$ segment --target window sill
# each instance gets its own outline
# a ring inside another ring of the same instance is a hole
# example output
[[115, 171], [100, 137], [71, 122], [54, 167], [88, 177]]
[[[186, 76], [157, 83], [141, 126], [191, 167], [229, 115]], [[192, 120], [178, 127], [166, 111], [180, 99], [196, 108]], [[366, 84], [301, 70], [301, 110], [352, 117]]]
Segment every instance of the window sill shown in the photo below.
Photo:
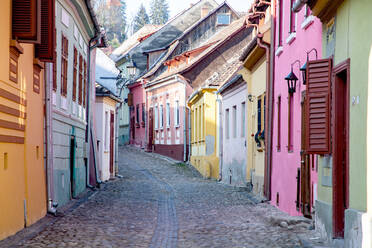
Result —
[[281, 55], [283, 51], [283, 47], [281, 46], [277, 47], [277, 48], [275, 52], [275, 55], [278, 56], [280, 56]]
[[175, 128], [179, 128], [181, 126], [179, 124], [174, 126]]
[[287, 37], [286, 42], [289, 46], [295, 39], [296, 37], [296, 32], [291, 32], [293, 33], [289, 33], [291, 34]]
[[308, 16], [303, 22], [302, 21], [301, 28], [305, 30], [306, 29], [314, 22], [315, 18], [313, 15]]

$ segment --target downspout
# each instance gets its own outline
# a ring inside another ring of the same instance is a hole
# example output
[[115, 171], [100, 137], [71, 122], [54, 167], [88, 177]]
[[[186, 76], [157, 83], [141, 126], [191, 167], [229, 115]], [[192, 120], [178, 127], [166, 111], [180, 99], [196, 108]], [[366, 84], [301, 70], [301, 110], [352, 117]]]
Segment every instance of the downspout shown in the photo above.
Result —
[[184, 152], [183, 161], [186, 162], [187, 160], [187, 141], [186, 143], [187, 137], [186, 137], [187, 135], [186, 118], [186, 108], [187, 110], [186, 103], [186, 99], [187, 91], [186, 93], [187, 87], [187, 82], [181, 78], [177, 75], [175, 77], [176, 81], [181, 81], [184, 85], [184, 114], [183, 123], [184, 137], [183, 141], [184, 145]]
[[46, 163], [47, 169], [46, 173], [47, 193], [47, 211], [55, 216], [57, 212], [56, 208], [58, 204], [54, 200], [53, 165], [53, 147], [52, 118], [52, 111], [51, 100], [52, 96], [51, 79], [52, 72], [51, 63], [45, 63], [45, 68], [44, 72], [45, 78], [45, 104], [46, 108], [45, 125], [45, 143], [46, 151], [45, 149], [46, 157]]
[[[147, 113], [147, 91], [144, 87], [144, 81], [145, 80], [141, 79], [141, 83], [142, 87], [145, 91], [145, 109], [146, 109], [145, 113], [144, 117], [145, 115], [145, 121], [144, 119], [145, 125], [145, 137], [144, 146], [144, 150], [147, 150], [147, 146], [149, 146], [147, 144], [149, 140], [148, 135], [147, 118], [148, 120]], [[144, 109], [141, 110], [144, 111]]]
[[[88, 76], [87, 83], [88, 83], [87, 87], [86, 118], [87, 122], [86, 127], [86, 134], [85, 141], [86, 141], [88, 145], [87, 154], [87, 166], [86, 170], [87, 179], [86, 177], [87, 183], [86, 181], [87, 187], [88, 187], [92, 189], [95, 186], [90, 185], [89, 180], [89, 175], [90, 153], [90, 144], [92, 141], [91, 137], [92, 135], [90, 131], [91, 126], [90, 113], [90, 94], [92, 89], [91, 88], [91, 54], [92, 50], [96, 48], [97, 47], [99, 43], [97, 42], [101, 37], [101, 33], [99, 33], [94, 36], [89, 42], [88, 60], [87, 64], [88, 64], [87, 72]], [[98, 173], [96, 163], [94, 160], [96, 179], [97, 179], [97, 183], [100, 184], [101, 182], [98, 177]], [[95, 42], [94, 46], [91, 44]]]
[[218, 125], [219, 131], [219, 138], [218, 136], [219, 142], [219, 181], [222, 181], [223, 163], [223, 129], [222, 122], [223, 124], [222, 115], [222, 102], [218, 93], [216, 91], [216, 100], [218, 108], [218, 119], [219, 127]]
[[190, 108], [186, 106], [186, 107], [188, 110], [188, 131], [189, 129], [188, 135], [189, 133], [188, 138], [188, 157], [187, 162], [191, 163], [190, 162], [191, 154], [191, 110]]

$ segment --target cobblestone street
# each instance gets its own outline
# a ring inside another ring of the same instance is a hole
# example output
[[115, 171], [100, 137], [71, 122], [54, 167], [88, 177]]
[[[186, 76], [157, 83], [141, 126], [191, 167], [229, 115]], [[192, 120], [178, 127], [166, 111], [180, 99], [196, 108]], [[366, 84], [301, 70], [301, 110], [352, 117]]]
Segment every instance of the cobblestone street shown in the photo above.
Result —
[[106, 183], [87, 200], [73, 210], [66, 212], [63, 217], [53, 217], [56, 221], [48, 225], [36, 235], [20, 241], [10, 247], [149, 247], [153, 248], [194, 247], [304, 247], [301, 236], [311, 240], [318, 240], [315, 231], [309, 230], [309, 224], [296, 218], [289, 218], [268, 204], [264, 203], [255, 203], [246, 190], [232, 187], [211, 180], [203, 179], [187, 166], [173, 163], [130, 147], [121, 148], [119, 173], [124, 177]]

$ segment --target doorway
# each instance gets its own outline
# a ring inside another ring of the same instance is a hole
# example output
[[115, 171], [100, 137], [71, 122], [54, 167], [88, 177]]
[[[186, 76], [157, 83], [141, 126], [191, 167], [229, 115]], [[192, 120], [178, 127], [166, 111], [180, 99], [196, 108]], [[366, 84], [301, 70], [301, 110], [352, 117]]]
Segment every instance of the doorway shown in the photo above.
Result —
[[112, 110], [110, 113], [110, 167], [109, 169], [110, 173], [110, 177], [114, 177], [114, 137], [114, 125], [115, 125], [114, 121], [115, 121], [114, 113]]
[[344, 238], [344, 229], [345, 225], [344, 221], [345, 211], [348, 207], [348, 161], [349, 157], [348, 150], [349, 122], [348, 124], [349, 114], [349, 59], [334, 68], [333, 73], [333, 109], [334, 107], [333, 115], [333, 128], [332, 132], [333, 136], [332, 142], [333, 146], [332, 148], [333, 152], [333, 168], [332, 172], [333, 182], [333, 238]]
[[153, 116], [153, 108], [150, 108], [148, 114], [148, 133], [149, 131], [147, 146], [147, 152], [152, 152], [153, 148]]
[[311, 204], [312, 206], [311, 199], [311, 180], [310, 159], [310, 155], [305, 153], [306, 147], [306, 118], [307, 114], [306, 109], [307, 103], [306, 96], [306, 92], [304, 91], [302, 92], [301, 111], [301, 148], [300, 157], [301, 155], [300, 167], [298, 171], [297, 180], [297, 195], [296, 206], [297, 210], [301, 212], [305, 217], [311, 218]]
[[70, 138], [70, 194], [71, 198], [74, 198], [76, 196], [74, 195], [75, 189], [75, 179], [74, 181], [75, 175], [75, 163], [76, 145], [76, 140], [75, 135], [71, 135]]

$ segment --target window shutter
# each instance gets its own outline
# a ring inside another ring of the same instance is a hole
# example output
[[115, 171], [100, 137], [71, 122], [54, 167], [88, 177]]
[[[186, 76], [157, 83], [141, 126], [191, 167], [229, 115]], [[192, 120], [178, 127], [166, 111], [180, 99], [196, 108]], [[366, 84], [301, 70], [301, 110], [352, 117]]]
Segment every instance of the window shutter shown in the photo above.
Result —
[[132, 93], [128, 93], [128, 103], [127, 101], [128, 106], [133, 106], [133, 94]]
[[87, 92], [88, 90], [87, 77], [88, 79], [87, 68], [87, 63], [88, 62], [84, 61], [84, 76], [85, 74], [84, 78], [83, 95], [83, 106], [86, 107]]
[[40, 15], [39, 16], [40, 0], [12, 0], [12, 34], [13, 38], [20, 41], [29, 42], [40, 42], [40, 33], [38, 27]]
[[320, 59], [322, 60], [309, 61], [307, 68], [307, 86], [306, 97], [307, 101], [306, 106], [306, 152], [309, 154], [330, 154], [330, 106], [331, 84], [332, 59]]
[[76, 88], [77, 84], [76, 86], [77, 76], [77, 61], [78, 53], [76, 48], [74, 46], [74, 62], [73, 79], [73, 83], [72, 96], [72, 100], [75, 101], [76, 101]]
[[55, 0], [41, 0], [41, 17], [40, 32], [41, 43], [35, 46], [35, 56], [42, 61], [53, 62], [54, 56], [55, 32], [54, 34], [55, 26], [54, 22], [55, 18]]
[[83, 100], [83, 87], [82, 82], [83, 84], [83, 74], [82, 76], [83, 70], [83, 59], [81, 54], [79, 57], [79, 77], [78, 94], [78, 101], [79, 105], [82, 105], [83, 101], [82, 98]]

